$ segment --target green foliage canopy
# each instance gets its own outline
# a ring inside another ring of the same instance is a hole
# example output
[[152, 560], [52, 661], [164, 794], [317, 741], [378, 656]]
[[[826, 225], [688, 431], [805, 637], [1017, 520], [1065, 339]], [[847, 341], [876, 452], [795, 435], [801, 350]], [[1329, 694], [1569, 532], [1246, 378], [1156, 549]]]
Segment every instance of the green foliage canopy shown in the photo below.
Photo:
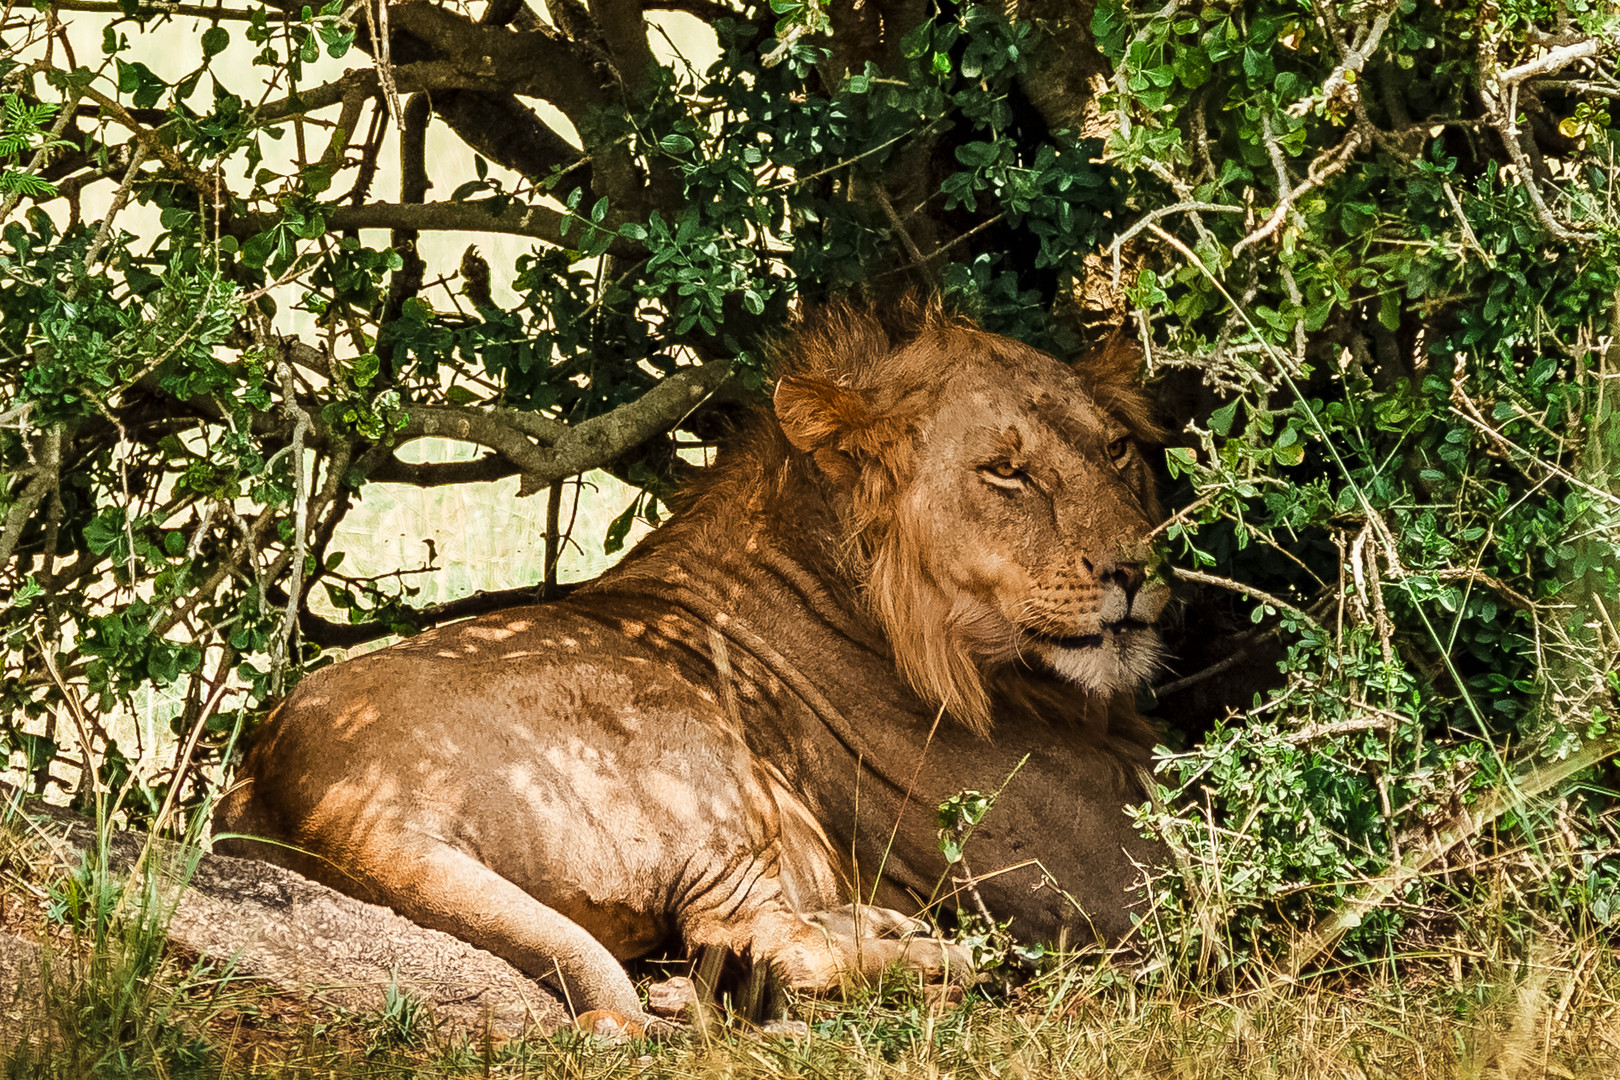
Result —
[[[1525, 761], [1561, 758], [1613, 741], [1620, 520], [1615, 175], [1616, 18], [1604, 2], [1132, 4], [1025, 0], [1009, 5], [697, 0], [457, 4], [157, 6], [66, 0], [17, 14], [0, 87], [0, 625], [6, 657], [0, 749], [40, 787], [111, 785], [139, 816], [204, 796], [183, 768], [227, 754], [240, 720], [341, 647], [516, 600], [514, 593], [419, 609], [399, 577], [347, 575], [332, 537], [368, 484], [471, 485], [517, 475], [523, 494], [551, 493], [548, 551], [558, 550], [560, 485], [607, 466], [644, 492], [606, 538], [613, 545], [691, 469], [680, 451], [711, 443], [761, 387], [760, 344], [797, 305], [841, 293], [935, 289], [994, 329], [1067, 355], [1121, 323], [1141, 340], [1172, 436], [1164, 460], [1170, 554], [1183, 569], [1187, 629], [1155, 706], [1181, 751], [1163, 762], [1172, 814], [1158, 817], [1184, 859], [1157, 917], [1165, 937], [1225, 963], [1246, 957], [1271, 917], [1315, 918]], [[1536, 888], [1549, 906], [1606, 925], [1620, 909], [1612, 820], [1599, 800], [1579, 797], [1502, 822], [1518, 840], [1571, 836], [1572, 854]], [[174, 761], [117, 742], [112, 721], [154, 686], [179, 696]], [[419, 464], [397, 451], [428, 436], [475, 446], [473, 460]], [[665, 45], [682, 27], [712, 30], [714, 61], [699, 70]], [[1192, 693], [1247, 656], [1251, 678], [1192, 707]], [[491, 265], [475, 247], [497, 233], [532, 245], [509, 265]], [[473, 159], [465, 175], [430, 175], [431, 149], [454, 143]], [[1368, 950], [1402, 922], [1398, 905], [1360, 929], [1351, 946]], [[1187, 913], [1217, 895], [1227, 916], [1218, 935]], [[467, 245], [453, 266], [427, 240], [460, 235]]]

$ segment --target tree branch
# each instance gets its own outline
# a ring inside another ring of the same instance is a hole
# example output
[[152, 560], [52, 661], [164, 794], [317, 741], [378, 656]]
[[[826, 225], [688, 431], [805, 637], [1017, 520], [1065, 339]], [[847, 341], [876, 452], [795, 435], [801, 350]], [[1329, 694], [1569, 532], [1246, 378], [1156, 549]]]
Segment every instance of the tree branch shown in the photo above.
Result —
[[517, 466], [497, 455], [490, 454], [471, 461], [440, 463], [414, 463], [402, 461], [396, 456], [390, 455], [368, 470], [367, 480], [371, 482], [395, 483], [424, 488], [460, 485], [466, 483], [489, 482], [520, 474]]
[[[622, 103], [614, 101], [590, 73], [592, 55], [567, 40], [543, 31], [514, 31], [499, 27], [483, 26], [462, 15], [425, 0], [414, 0], [391, 8], [390, 21], [395, 28], [420, 40], [435, 54], [429, 63], [441, 87], [450, 86], [457, 75], [465, 80], [461, 86], [506, 91], [546, 99], [564, 112], [578, 125], [594, 107], [622, 112]], [[405, 62], [395, 68], [402, 80], [406, 68], [424, 65]]]
[[1578, 60], [1600, 55], [1603, 43], [1595, 39], [1589, 39], [1553, 49], [1539, 58], [1502, 71], [1497, 76], [1498, 82], [1504, 85], [1519, 83], [1528, 78], [1554, 73]]
[[8, 564], [26, 526], [38, 506], [59, 482], [58, 472], [61, 443], [61, 429], [57, 427], [50, 430], [39, 439], [36, 451], [38, 459], [37, 470], [10, 508], [0, 532], [0, 567]]
[[741, 9], [732, 7], [719, 0], [651, 0], [643, 5], [647, 11], [677, 11], [692, 15], [708, 23], [721, 18], [728, 18], [747, 21], [747, 13]]
[[[1253, 232], [1236, 242], [1230, 251], [1234, 259], [1244, 248], [1273, 235], [1282, 224], [1301, 196], [1324, 183], [1347, 167], [1362, 142], [1362, 134], [1359, 129], [1352, 129], [1336, 149], [1323, 151], [1310, 165], [1307, 177], [1299, 186], [1291, 188], [1286, 187], [1286, 172], [1279, 169], [1279, 182], [1285, 185], [1279, 193], [1279, 201], [1269, 219]], [[1271, 142], [1268, 129], [1267, 138]]]
[[[153, 0], [142, 7], [152, 13], [224, 21], [251, 21], [260, 16], [257, 11], [233, 9], [215, 5], [171, 3], [160, 0]], [[54, 10], [116, 14], [128, 17], [127, 5], [111, 0], [52, 0]], [[293, 13], [265, 12], [265, 17], [274, 22], [297, 18]]]
[[538, 184], [546, 180], [557, 169], [578, 162], [569, 172], [568, 187], [583, 187], [583, 203], [588, 206], [597, 201], [593, 190], [591, 165], [578, 149], [540, 120], [531, 109], [511, 95], [472, 90], [449, 90], [432, 94], [433, 109], [474, 151]]
[[[418, 627], [425, 628], [510, 608], [541, 602], [539, 583], [512, 589], [481, 591], [472, 595], [425, 608], [406, 608], [409, 620]], [[325, 648], [350, 648], [395, 635], [394, 626], [379, 622], [351, 624], [334, 621], [306, 610], [299, 611], [299, 627], [302, 638]], [[279, 606], [287, 602], [287, 593], [277, 585], [266, 591], [270, 602]], [[572, 583], [562, 583], [556, 586], [552, 599], [564, 598], [574, 587]]]
[[[504, 408], [408, 405], [405, 422], [386, 445], [397, 447], [422, 438], [444, 438], [483, 446], [513, 467], [505, 470], [486, 459], [454, 465], [470, 479], [496, 479], [515, 472], [522, 477], [519, 495], [529, 495], [557, 481], [609, 465], [621, 455], [677, 425], [718, 390], [730, 375], [730, 361], [717, 360], [676, 371], [638, 398], [572, 426], [536, 413]], [[376, 478], [416, 484], [449, 482], [438, 479], [454, 475], [451, 465], [413, 466], [406, 463], [379, 459], [370, 464]], [[312, 449], [332, 449], [352, 442], [352, 437], [334, 431], [311, 403], [301, 402], [311, 422], [303, 444]], [[286, 419], [267, 412], [250, 414], [252, 429], [257, 436], [286, 446], [294, 430]], [[321, 353], [292, 338], [281, 338], [278, 344], [290, 362], [319, 367]], [[198, 414], [216, 422], [224, 416], [217, 402], [203, 395], [184, 402]]]
[[1244, 583], [1222, 577], [1188, 569], [1178, 567], [1174, 569], [1175, 577], [1186, 580], [1211, 585], [1251, 597], [1263, 603], [1287, 612], [1321, 630], [1321, 623], [1308, 613], [1294, 605], [1271, 594]]
[[620, 80], [631, 99], [639, 104], [646, 104], [656, 62], [649, 44], [642, 6], [639, 0], [590, 0], [589, 10], [607, 45]]
[[[426, 169], [426, 138], [431, 109], [430, 97], [424, 93], [413, 93], [407, 100], [400, 128], [400, 199], [402, 205], [422, 205], [430, 184]], [[427, 265], [418, 250], [419, 232], [408, 228], [395, 228], [391, 234], [390, 244], [400, 257], [402, 266], [392, 275], [382, 318], [379, 323], [379, 345], [399, 317], [407, 300], [416, 297], [422, 286]], [[405, 359], [405, 349], [396, 342], [393, 348], [386, 350], [384, 360], [388, 382], [393, 383]]]
[[[326, 208], [327, 229], [335, 231], [369, 228], [415, 231], [488, 232], [531, 237], [565, 249], [572, 247], [560, 228], [566, 214], [548, 207], [516, 203], [508, 200], [478, 200], [458, 203], [440, 202], [418, 204], [377, 203]], [[273, 226], [277, 217], [266, 213], [253, 213], [240, 219], [242, 226], [253, 231]], [[616, 239], [608, 251], [621, 256], [634, 257], [640, 252], [631, 241]]]
[[96, 102], [130, 132], [135, 139], [174, 173], [178, 179], [204, 198], [210, 206], [217, 206], [219, 192], [208, 176], [179, 157], [172, 147], [166, 145], [155, 129], [143, 125], [118, 102], [87, 84], [79, 90], [85, 96]]
[[718, 360], [674, 373], [639, 398], [571, 427], [534, 414], [503, 410], [483, 411], [450, 407], [412, 407], [407, 425], [395, 439], [400, 443], [426, 437], [443, 437], [485, 446], [518, 467], [521, 477], [519, 496], [527, 496], [560, 480], [607, 465], [624, 453], [681, 422], [722, 384], [730, 373], [729, 361]]
[[[597, 194], [609, 197], [614, 217], [641, 217], [649, 208], [649, 186], [624, 135], [625, 97], [610, 68], [611, 58], [591, 40], [571, 40], [551, 28], [513, 30], [499, 25], [486, 25], [426, 0], [413, 0], [388, 9], [396, 40], [392, 49], [394, 83], [399, 92], [462, 90], [540, 98], [554, 104], [567, 116], [585, 144], [585, 156], [592, 160]], [[269, 117], [323, 107], [343, 98], [343, 90], [331, 84], [267, 105], [260, 114]], [[673, 208], [680, 188], [655, 176], [652, 202]], [[556, 143], [536, 134], [534, 120], [524, 120], [527, 142], [547, 144], [556, 152]], [[346, 77], [378, 84], [375, 70]], [[376, 51], [368, 33], [356, 37], [359, 47]], [[485, 128], [484, 149], [493, 150], [494, 129]], [[523, 171], [530, 176], [537, 163], [531, 157]], [[276, 6], [289, 9], [293, 0], [273, 0]]]
[[1090, 26], [1095, 3], [1076, 4], [1071, 0], [1018, 0], [1016, 5], [1019, 21], [1039, 27], [1023, 73], [1019, 78], [1019, 85], [1051, 131], [1069, 130], [1077, 135], [1094, 136], [1103, 132], [1095, 101], [1095, 84], [1108, 74], [1108, 62], [1096, 45]]
[[1597, 232], [1575, 228], [1563, 220], [1547, 202], [1541, 189], [1541, 183], [1517, 123], [1517, 98], [1520, 82], [1527, 78], [1556, 71], [1578, 59], [1597, 54], [1600, 42], [1584, 41], [1556, 48], [1539, 58], [1503, 71], [1497, 69], [1494, 50], [1482, 35], [1479, 52], [1480, 66], [1478, 89], [1491, 123], [1500, 136], [1538, 219], [1553, 237], [1560, 240], [1587, 242], [1597, 239]]

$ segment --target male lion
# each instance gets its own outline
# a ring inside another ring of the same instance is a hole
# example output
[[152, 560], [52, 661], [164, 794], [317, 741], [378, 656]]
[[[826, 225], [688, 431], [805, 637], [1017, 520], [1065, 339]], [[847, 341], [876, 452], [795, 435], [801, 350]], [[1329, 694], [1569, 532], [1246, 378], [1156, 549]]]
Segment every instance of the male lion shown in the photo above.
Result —
[[1127, 931], [1140, 863], [1156, 854], [1123, 815], [1152, 736], [1132, 707], [1133, 689], [1155, 665], [1155, 630], [1168, 588], [1152, 573], [1146, 540], [1159, 513], [1139, 442], [1153, 435], [1131, 347], [1117, 342], [1074, 365], [933, 311], [911, 310], [898, 331], [863, 310], [833, 308], [807, 318], [783, 352], [775, 397], [658, 530], [617, 567], [563, 599], [452, 624], [309, 676], [275, 712], [219, 811], [216, 829], [278, 842], [228, 841], [229, 848], [276, 862], [495, 952], [533, 975], [560, 979], [574, 1007], [643, 1016], [621, 963], [668, 941], [725, 947], [771, 963], [789, 985], [822, 989], [897, 961], [928, 972], [963, 963], [963, 951], [931, 939], [882, 937], [939, 894], [969, 895], [939, 852], [935, 806], [966, 788], [1001, 793], [965, 849], [975, 899], [1025, 939], [1117, 939]]

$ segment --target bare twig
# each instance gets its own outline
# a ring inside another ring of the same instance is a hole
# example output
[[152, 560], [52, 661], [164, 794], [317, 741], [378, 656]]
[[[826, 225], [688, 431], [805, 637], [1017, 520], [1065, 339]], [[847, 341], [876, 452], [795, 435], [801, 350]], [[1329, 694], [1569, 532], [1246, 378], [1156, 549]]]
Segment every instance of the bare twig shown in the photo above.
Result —
[[403, 111], [401, 107], [392, 64], [387, 0], [375, 0], [375, 11], [371, 0], [363, 0], [362, 7], [368, 30], [376, 44], [375, 51], [376, 69], [389, 112], [397, 128], [403, 128]]
[[[1319, 186], [1346, 168], [1362, 142], [1362, 133], [1358, 127], [1348, 132], [1338, 147], [1330, 151], [1323, 151], [1310, 165], [1306, 179], [1296, 187], [1282, 189], [1277, 206], [1264, 224], [1234, 244], [1231, 252], [1234, 257], [1245, 248], [1269, 237], [1277, 231], [1302, 195]], [[1281, 181], [1286, 184], [1286, 176], [1282, 174]]]
[[915, 267], [931, 285], [937, 285], [937, 279], [930, 268], [928, 261], [921, 252], [893, 206], [887, 194], [878, 183], [873, 182], [865, 185], [874, 193], [892, 228], [901, 241]]
[[1442, 181], [1442, 189], [1461, 227], [1465, 247], [1473, 250], [1488, 267], [1495, 267], [1495, 258], [1481, 246], [1460, 201], [1449, 180]]
[[1149, 212], [1117, 236], [1107, 249], [1112, 261], [1112, 277], [1114, 284], [1118, 284], [1121, 271], [1121, 253], [1123, 246], [1138, 234], [1162, 218], [1175, 213], [1200, 211], [1230, 213], [1242, 213], [1245, 208], [1237, 205], [1206, 202], [1197, 200], [1185, 200]]
[[117, 101], [86, 84], [79, 92], [92, 100], [124, 126], [146, 151], [154, 155], [184, 183], [216, 209], [219, 196], [216, 185], [200, 170], [186, 162], [165, 142], [154, 129], [143, 124]]
[[[85, 254], [83, 264], [87, 271], [98, 258], [110, 235], [114, 220], [129, 199], [141, 165], [145, 159], [147, 150], [144, 144], [138, 142], [133, 149], [123, 180], [104, 214], [97, 232]], [[70, 297], [76, 293], [77, 284], [70, 288]]]
[[289, 644], [297, 626], [298, 608], [302, 599], [309, 504], [304, 457], [305, 440], [313, 426], [309, 413], [299, 406], [289, 364], [283, 362], [277, 365], [277, 376], [283, 396], [282, 411], [294, 420], [292, 438], [288, 448], [289, 466], [294, 482], [294, 535], [292, 539], [291, 584], [288, 589], [290, 597], [282, 618], [280, 627], [270, 651], [271, 695], [280, 695], [285, 672], [285, 661]]
[[1555, 48], [1540, 58], [1502, 71], [1497, 67], [1494, 42], [1489, 34], [1481, 34], [1479, 48], [1480, 72], [1478, 89], [1492, 124], [1499, 134], [1538, 219], [1551, 235], [1560, 240], [1585, 242], [1597, 239], [1597, 232], [1575, 228], [1562, 220], [1547, 203], [1534, 164], [1526, 151], [1517, 121], [1517, 98], [1519, 85], [1524, 79], [1553, 72], [1579, 59], [1597, 55], [1604, 44], [1593, 39]]
[[1536, 465], [1550, 474], [1613, 506], [1620, 507], [1620, 496], [1587, 482], [1550, 461], [1518, 445], [1488, 423], [1479, 409], [1463, 388], [1464, 370], [1459, 362], [1453, 376], [1450, 411], [1478, 430], [1493, 442], [1517, 459]]
[[1551, 74], [1579, 60], [1600, 55], [1606, 44], [1597, 39], [1588, 39], [1582, 41], [1554, 48], [1539, 58], [1515, 66], [1497, 73], [1496, 80], [1499, 84], [1505, 86], [1519, 83], [1529, 78]]
[[1173, 695], [1225, 672], [1248, 658], [1247, 652], [1241, 649], [1228, 656], [1190, 675], [1153, 687], [1151, 693], [1156, 701]]
[[1388, 26], [1396, 5], [1388, 4], [1375, 15], [1371, 23], [1361, 27], [1359, 40], [1346, 43], [1332, 5], [1319, 2], [1314, 5], [1341, 57], [1341, 62], [1336, 66], [1317, 93], [1308, 96], [1290, 107], [1289, 114], [1295, 117], [1302, 117], [1319, 103], [1330, 103], [1347, 100], [1359, 101], [1358, 77], [1377, 48]]
[[1296, 606], [1250, 585], [1227, 578], [1178, 567], [1174, 572], [1177, 577], [1186, 580], [1211, 585], [1252, 597], [1281, 610], [1287, 611], [1318, 629], [1322, 629], [1320, 622], [1314, 617]]

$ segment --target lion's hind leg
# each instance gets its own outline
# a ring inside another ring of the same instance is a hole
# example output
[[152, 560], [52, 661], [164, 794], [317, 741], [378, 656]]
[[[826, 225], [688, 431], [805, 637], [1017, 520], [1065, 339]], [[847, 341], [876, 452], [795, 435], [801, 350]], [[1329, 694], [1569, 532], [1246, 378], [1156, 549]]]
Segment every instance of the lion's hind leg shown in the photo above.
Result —
[[560, 984], [575, 1015], [603, 1009], [617, 1014], [636, 1024], [650, 1025], [658, 1022], [644, 1013], [628, 974], [605, 946], [574, 921], [557, 912], [471, 856], [442, 843], [414, 852], [399, 853], [384, 872], [371, 872], [376, 897], [415, 922], [451, 934], [511, 962], [529, 975]]

